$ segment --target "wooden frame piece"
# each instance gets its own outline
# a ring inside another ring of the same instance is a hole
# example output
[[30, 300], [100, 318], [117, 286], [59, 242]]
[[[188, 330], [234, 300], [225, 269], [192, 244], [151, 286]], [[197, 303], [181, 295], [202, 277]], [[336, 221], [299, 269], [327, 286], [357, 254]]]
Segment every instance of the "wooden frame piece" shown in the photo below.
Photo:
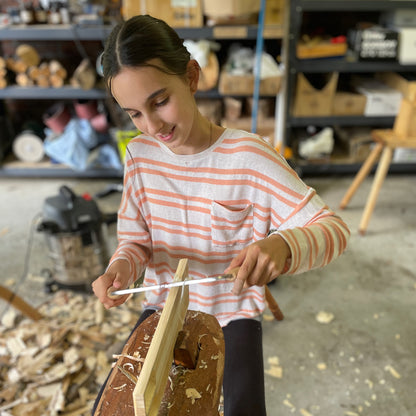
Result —
[[41, 319], [42, 317], [41, 313], [34, 308], [13, 292], [6, 288], [7, 287], [0, 286], [0, 298], [4, 299], [4, 300], [17, 309], [23, 314], [32, 320], [37, 321]]
[[[189, 302], [189, 286], [179, 287], [171, 288], [150, 347], [133, 393], [133, 400], [135, 416], [155, 416], [157, 415], [167, 382], [170, 369], [173, 359], [174, 349], [178, 334], [182, 328]], [[188, 276], [188, 259], [181, 259], [178, 265], [174, 279], [174, 281], [184, 281]]]

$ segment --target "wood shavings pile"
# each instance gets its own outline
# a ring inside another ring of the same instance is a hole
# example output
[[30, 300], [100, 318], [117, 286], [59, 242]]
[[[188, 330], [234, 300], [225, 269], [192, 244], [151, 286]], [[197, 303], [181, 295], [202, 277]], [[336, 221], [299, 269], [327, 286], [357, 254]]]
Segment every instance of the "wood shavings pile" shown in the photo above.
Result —
[[0, 416], [30, 415], [35, 416], [79, 416], [90, 415], [94, 401], [111, 368], [112, 354], [121, 350], [140, 314], [141, 308], [141, 297], [134, 297], [120, 307], [106, 311], [93, 294], [82, 295], [67, 291], [60, 291], [38, 309], [44, 318], [38, 321], [33, 321], [23, 317], [11, 308], [0, 324]]

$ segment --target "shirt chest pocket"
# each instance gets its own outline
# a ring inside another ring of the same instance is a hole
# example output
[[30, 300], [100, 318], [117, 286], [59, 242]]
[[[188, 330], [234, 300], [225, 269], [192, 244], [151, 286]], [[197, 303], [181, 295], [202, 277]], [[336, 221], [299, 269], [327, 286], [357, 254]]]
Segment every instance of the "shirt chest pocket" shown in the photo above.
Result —
[[211, 209], [211, 231], [213, 244], [217, 246], [225, 246], [246, 245], [252, 242], [253, 232], [253, 205], [248, 205], [244, 207], [237, 207], [229, 206], [213, 201]]

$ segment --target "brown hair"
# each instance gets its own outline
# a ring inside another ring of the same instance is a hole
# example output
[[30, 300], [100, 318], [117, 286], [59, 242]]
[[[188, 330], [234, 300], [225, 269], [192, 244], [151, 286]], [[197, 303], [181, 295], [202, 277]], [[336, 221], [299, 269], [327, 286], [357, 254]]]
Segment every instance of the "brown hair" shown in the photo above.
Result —
[[[190, 54], [183, 44], [183, 41], [173, 29], [164, 21], [148, 15], [139, 15], [133, 17], [126, 21], [118, 24], [112, 31], [107, 40], [102, 57], [102, 69], [106, 86], [111, 90], [111, 79], [118, 74], [123, 67], [129, 67], [152, 66], [164, 72], [169, 74], [182, 76], [186, 74], [187, 66], [190, 59]], [[157, 58], [162, 62], [163, 66], [149, 64], [148, 61]]]

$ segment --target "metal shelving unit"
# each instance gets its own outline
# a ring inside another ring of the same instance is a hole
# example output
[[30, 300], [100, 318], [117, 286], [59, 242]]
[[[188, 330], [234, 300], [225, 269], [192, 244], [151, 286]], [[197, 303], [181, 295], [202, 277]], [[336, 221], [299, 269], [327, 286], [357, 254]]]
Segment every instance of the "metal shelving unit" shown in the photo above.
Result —
[[310, 125], [313, 125], [322, 127], [330, 125], [355, 126], [372, 126], [376, 125], [380, 127], [384, 127], [388, 128], [392, 126], [394, 122], [395, 117], [390, 116], [388, 117], [379, 117], [345, 116], [329, 116], [325, 117], [291, 117], [290, 123], [292, 127], [306, 127]]
[[[0, 40], [20, 40], [71, 41], [75, 39], [82, 40], [104, 40], [111, 32], [113, 26], [109, 25], [37, 25], [31, 26], [18, 25], [0, 28]], [[180, 37], [194, 39], [257, 39], [257, 25], [234, 25], [232, 26], [225, 26], [193, 28], [177, 28], [176, 30]], [[264, 38], [282, 38], [283, 34], [283, 28], [279, 25], [266, 25], [264, 32]]]
[[106, 98], [106, 91], [100, 89], [84, 90], [67, 86], [60, 88], [52, 88], [30, 87], [10, 86], [0, 90], [0, 99], [22, 99], [26, 100], [37, 99], [59, 100], [72, 99], [102, 99]]
[[[302, 176], [339, 174], [342, 175], [353, 175], [359, 170], [362, 165], [361, 163], [345, 163], [329, 162], [327, 163], [314, 164], [308, 163], [300, 163], [295, 165], [294, 168], [298, 174]], [[416, 173], [416, 164], [412, 163], [396, 163], [390, 165], [389, 172], [400, 174], [412, 173], [412, 174]], [[375, 172], [376, 168], [374, 168], [371, 173]]]
[[[289, 146], [292, 128], [305, 127], [309, 125], [324, 126], [332, 125], [347, 126], [375, 126], [383, 128], [392, 128], [395, 117], [338, 116], [316, 117], [292, 117], [291, 112], [291, 104], [294, 94], [297, 74], [301, 72], [306, 73], [327, 73], [331, 72], [348, 73], [369, 73], [389, 71], [398, 72], [416, 72], [416, 65], [402, 65], [397, 62], [358, 62], [348, 56], [340, 58], [332, 58], [312, 60], [301, 60], [296, 58], [296, 47], [300, 34], [303, 16], [304, 12], [339, 12], [340, 20], [342, 20], [343, 12], [380, 12], [390, 10], [412, 8], [416, 7], [416, 1], [406, 1], [386, 0], [382, 1], [370, 0], [290, 0], [289, 22], [287, 32], [287, 65], [285, 109], [285, 136]], [[354, 173], [359, 170], [360, 164], [350, 164], [328, 163], [323, 165], [311, 164], [304, 162], [299, 162], [297, 168], [301, 174], [341, 173]], [[416, 164], [397, 164], [390, 167], [392, 172], [416, 172]]]
[[317, 62], [311, 63], [310, 61], [306, 62], [303, 60], [296, 59], [295, 62], [296, 71], [301, 72], [317, 73], [326, 72], [337, 72], [356, 73], [379, 72], [391, 71], [395, 72], [404, 71], [416, 71], [416, 65], [408, 65], [404, 66], [396, 62], [356, 62], [350, 61], [346, 58], [336, 58], [338, 59], [329, 58], [327, 59], [317, 60]]
[[298, 8], [300, 8], [305, 11], [351, 11], [355, 12], [360, 11], [375, 11], [392, 10], [400, 8], [404, 8], [414, 7], [410, 4], [413, 0], [406, 0], [402, 1], [396, 0], [347, 0], [349, 1], [341, 0], [299, 0], [294, 2]]
[[56, 41], [75, 40], [73, 39], [86, 40], [101, 40], [106, 38], [109, 34], [111, 32], [112, 26], [108, 25], [33, 25], [29, 26], [23, 25], [13, 25], [0, 28], [0, 40], [35, 40]]
[[96, 168], [83, 171], [76, 171], [68, 167], [60, 165], [38, 166], [23, 166], [18, 163], [12, 163], [0, 168], [0, 177], [17, 178], [27, 177], [34, 178], [75, 178], [108, 179], [118, 178], [116, 179], [122, 178], [123, 171], [112, 169], [100, 169]]
[[[0, 28], [0, 41], [104, 41], [111, 32], [113, 26], [107, 25], [34, 25], [30, 26], [19, 25]], [[83, 90], [67, 86], [57, 89], [51, 88], [29, 87], [10, 86], [0, 90], [0, 100], [62, 100], [85, 99], [107, 99], [107, 92], [103, 89]], [[122, 176], [122, 172], [106, 169], [96, 169], [83, 172], [75, 171], [69, 168], [53, 165], [49, 167], [41, 166], [24, 167], [19, 163], [0, 166], [0, 177], [59, 177], [110, 178]], [[225, 26], [194, 28], [177, 28], [176, 31], [182, 39], [212, 39], [225, 40], [230, 39], [243, 40], [257, 40], [258, 25], [234, 25], [232, 26]], [[266, 25], [263, 33], [264, 39], [281, 39], [283, 35], [282, 25]], [[216, 90], [204, 92], [198, 92], [196, 98], [219, 98], [223, 96]]]

